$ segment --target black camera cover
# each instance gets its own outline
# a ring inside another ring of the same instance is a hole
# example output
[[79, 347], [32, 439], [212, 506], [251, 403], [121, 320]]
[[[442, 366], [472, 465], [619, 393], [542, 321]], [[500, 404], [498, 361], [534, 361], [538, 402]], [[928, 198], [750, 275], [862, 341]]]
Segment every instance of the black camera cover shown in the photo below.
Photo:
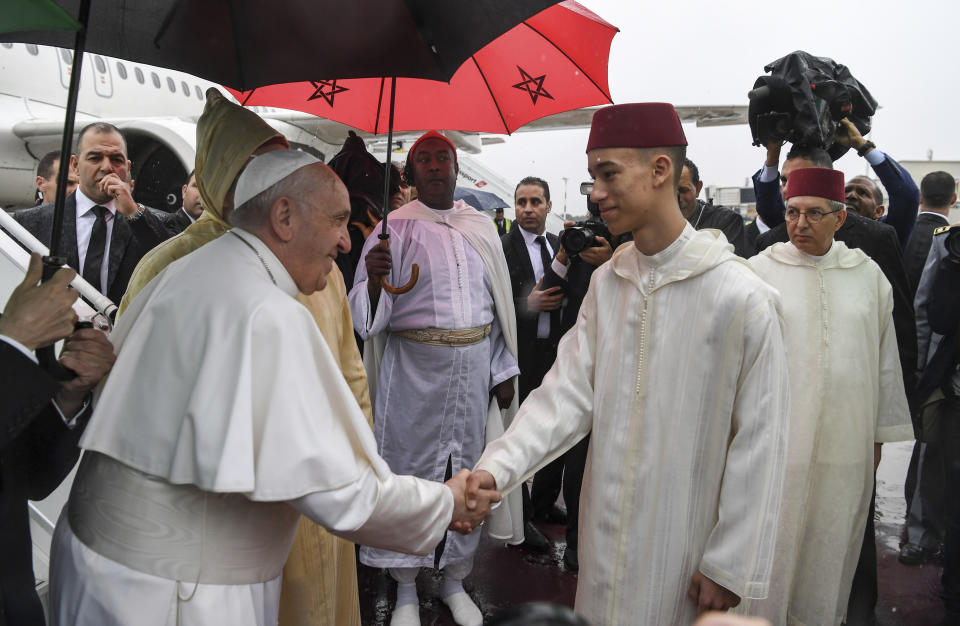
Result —
[[872, 115], [876, 112], [877, 102], [865, 87], [855, 79], [847, 67], [825, 57], [818, 57], [803, 51], [796, 51], [764, 66], [771, 75], [758, 77], [751, 94], [748, 117], [755, 145], [762, 145], [769, 141], [786, 141], [794, 144], [827, 149], [834, 161], [849, 149], [833, 141], [840, 120], [847, 117], [864, 136], [870, 131]]

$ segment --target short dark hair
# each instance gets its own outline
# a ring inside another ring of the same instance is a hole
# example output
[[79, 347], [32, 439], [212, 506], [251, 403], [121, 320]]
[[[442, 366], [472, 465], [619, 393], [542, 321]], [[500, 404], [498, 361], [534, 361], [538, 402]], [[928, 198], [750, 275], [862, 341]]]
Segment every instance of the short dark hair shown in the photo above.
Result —
[[786, 160], [801, 158], [811, 161], [814, 167], [833, 169], [833, 161], [828, 152], [822, 148], [818, 147], [798, 145], [793, 145], [786, 156]]
[[527, 185], [535, 185], [540, 186], [543, 190], [545, 199], [548, 203], [550, 200], [550, 192], [548, 183], [544, 180], [538, 177], [528, 176], [522, 179], [517, 185], [514, 192], [514, 199], [516, 199], [516, 194], [520, 186]]
[[943, 209], [948, 207], [951, 203], [953, 196], [956, 192], [956, 181], [953, 175], [944, 171], [936, 171], [930, 173], [923, 177], [920, 186], [922, 200], [925, 205], [931, 208]]
[[84, 137], [88, 132], [101, 133], [116, 133], [120, 135], [123, 140], [125, 154], [127, 149], [126, 138], [122, 131], [116, 126], [107, 122], [93, 122], [83, 127], [80, 131], [77, 138], [77, 151], [78, 151]]
[[37, 176], [47, 179], [54, 175], [54, 165], [60, 158], [60, 150], [56, 150], [46, 153], [40, 160], [37, 169]]
[[689, 158], [685, 158], [683, 164], [689, 170], [692, 184], [695, 188], [700, 182], [700, 178], [699, 171], [696, 165]]
[[674, 168], [674, 188], [678, 187], [682, 172], [683, 166], [686, 160], [686, 146], [670, 146], [666, 147], [644, 148], [636, 148], [641, 158], [651, 158], [655, 154], [666, 154], [672, 161]]
[[196, 169], [192, 169], [188, 174], [185, 180], [184, 185], [188, 185], [191, 178], [195, 176]]

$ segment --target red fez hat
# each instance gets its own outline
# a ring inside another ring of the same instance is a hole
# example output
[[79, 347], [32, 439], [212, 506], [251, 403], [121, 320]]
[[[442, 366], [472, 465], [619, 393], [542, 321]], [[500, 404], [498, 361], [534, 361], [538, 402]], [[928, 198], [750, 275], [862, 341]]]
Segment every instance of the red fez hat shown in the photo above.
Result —
[[630, 103], [610, 106], [598, 110], [594, 115], [587, 147], [587, 151], [599, 148], [615, 148], [619, 147], [646, 148], [678, 146], [686, 146], [687, 142], [678, 116], [673, 106], [668, 103]]
[[435, 130], [430, 130], [419, 138], [414, 144], [409, 151], [409, 155], [413, 155], [418, 145], [425, 140], [433, 138], [442, 140], [444, 142], [450, 147], [454, 155], [454, 159], [457, 159], [456, 148], [450, 139]]
[[823, 198], [845, 203], [845, 195], [844, 176], [842, 171], [825, 168], [813, 168], [794, 169], [790, 174], [784, 196], [787, 199], [798, 196], [810, 196]]

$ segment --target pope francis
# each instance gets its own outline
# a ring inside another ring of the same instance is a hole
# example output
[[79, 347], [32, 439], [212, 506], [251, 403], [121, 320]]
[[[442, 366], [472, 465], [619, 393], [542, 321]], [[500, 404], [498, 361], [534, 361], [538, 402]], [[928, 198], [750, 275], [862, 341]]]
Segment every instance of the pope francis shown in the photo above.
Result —
[[489, 500], [468, 514], [463, 503], [466, 469], [445, 484], [394, 475], [379, 456], [367, 422], [308, 310], [293, 297], [323, 289], [337, 253], [349, 248], [346, 226], [350, 211], [346, 189], [325, 165], [300, 151], [280, 150], [255, 157], [238, 180], [230, 232], [164, 268], [133, 300], [111, 336], [119, 356], [81, 443], [86, 452], [53, 541], [51, 571], [51, 623], [85, 625], [276, 624], [282, 571], [301, 513], [347, 539], [394, 550], [428, 554], [449, 528], [468, 533], [489, 510]]

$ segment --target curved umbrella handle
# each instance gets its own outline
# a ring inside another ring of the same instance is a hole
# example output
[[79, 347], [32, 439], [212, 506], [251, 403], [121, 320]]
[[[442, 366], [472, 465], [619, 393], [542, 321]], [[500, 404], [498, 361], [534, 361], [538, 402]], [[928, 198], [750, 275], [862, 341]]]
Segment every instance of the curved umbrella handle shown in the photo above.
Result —
[[392, 294], [397, 295], [405, 293], [411, 290], [417, 282], [419, 277], [419, 266], [416, 264], [412, 264], [411, 269], [411, 277], [407, 284], [399, 287], [395, 287], [388, 284], [385, 276], [381, 280], [381, 287]]

